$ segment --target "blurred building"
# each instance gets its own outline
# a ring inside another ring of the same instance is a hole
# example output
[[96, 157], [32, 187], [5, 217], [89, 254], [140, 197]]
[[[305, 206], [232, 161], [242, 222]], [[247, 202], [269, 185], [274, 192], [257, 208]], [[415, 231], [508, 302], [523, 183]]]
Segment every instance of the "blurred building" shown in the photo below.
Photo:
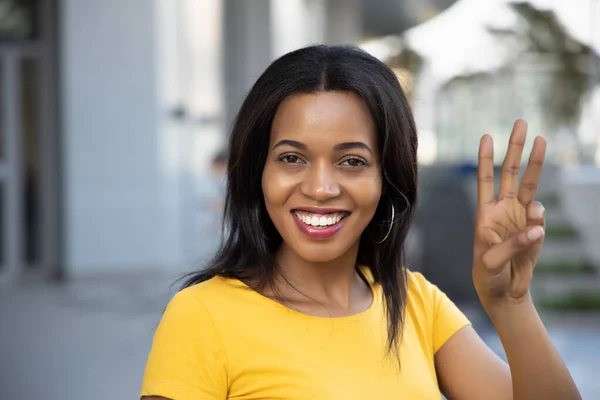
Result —
[[0, 0], [0, 281], [11, 282], [20, 277], [87, 277], [107, 274], [156, 271], [177, 274], [200, 265], [214, 249], [219, 236], [210, 205], [220, 191], [209, 170], [213, 155], [223, 147], [229, 125], [247, 90], [270, 61], [289, 50], [312, 43], [355, 43], [364, 37], [397, 33], [433, 16], [454, 1], [372, 0], [124, 0]]

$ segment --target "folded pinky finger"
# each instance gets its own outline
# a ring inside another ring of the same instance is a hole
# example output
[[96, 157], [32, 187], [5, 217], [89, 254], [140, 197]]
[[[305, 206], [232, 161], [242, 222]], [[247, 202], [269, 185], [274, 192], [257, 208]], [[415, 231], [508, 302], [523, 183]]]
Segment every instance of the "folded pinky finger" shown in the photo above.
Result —
[[527, 226], [531, 226], [538, 225], [544, 227], [545, 225], [545, 220], [544, 213], [545, 215], [545, 210], [543, 206], [540, 202], [533, 200], [527, 207]]
[[487, 270], [493, 273], [497, 272], [511, 259], [521, 252], [538, 243], [543, 239], [545, 233], [543, 226], [534, 226], [523, 232], [521, 232], [515, 235], [501, 243], [493, 246], [482, 255], [482, 263]]

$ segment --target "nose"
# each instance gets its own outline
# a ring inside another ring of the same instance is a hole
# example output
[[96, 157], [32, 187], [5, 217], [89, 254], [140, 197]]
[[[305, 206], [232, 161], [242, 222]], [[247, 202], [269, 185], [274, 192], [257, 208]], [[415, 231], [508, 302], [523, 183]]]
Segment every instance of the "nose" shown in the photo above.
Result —
[[303, 194], [317, 201], [321, 202], [338, 196], [341, 194], [341, 190], [334, 173], [334, 167], [324, 162], [320, 163], [314, 163], [306, 175], [306, 178], [300, 187]]

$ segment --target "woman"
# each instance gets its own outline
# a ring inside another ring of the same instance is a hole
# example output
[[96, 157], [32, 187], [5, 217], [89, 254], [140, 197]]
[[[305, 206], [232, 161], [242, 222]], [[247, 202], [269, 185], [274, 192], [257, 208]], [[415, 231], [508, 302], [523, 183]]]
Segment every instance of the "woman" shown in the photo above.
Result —
[[520, 188], [517, 181], [526, 128], [525, 121], [516, 122], [503, 168], [499, 196], [495, 199], [491, 136], [482, 137], [479, 153], [478, 215], [474, 248], [473, 280], [481, 302], [496, 327], [508, 356], [509, 366], [488, 349], [453, 302], [420, 274], [409, 272], [403, 265], [404, 244], [417, 196], [417, 132], [407, 100], [393, 72], [380, 61], [353, 47], [314, 46], [292, 52], [273, 62], [251, 89], [237, 117], [230, 141], [225, 222], [227, 237], [209, 267], [191, 276], [184, 289], [172, 299], [156, 332], [145, 375], [142, 392], [143, 399], [441, 399], [440, 391], [451, 399], [578, 399], [578, 391], [538, 316], [528, 290], [543, 239], [543, 206], [533, 200], [545, 155], [545, 140], [537, 138]]

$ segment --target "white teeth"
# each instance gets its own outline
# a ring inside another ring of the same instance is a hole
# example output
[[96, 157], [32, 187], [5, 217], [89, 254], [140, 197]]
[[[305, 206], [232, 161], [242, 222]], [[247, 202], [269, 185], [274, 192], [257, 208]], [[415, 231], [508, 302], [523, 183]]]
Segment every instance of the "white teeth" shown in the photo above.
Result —
[[295, 211], [294, 214], [296, 217], [304, 223], [315, 227], [319, 227], [330, 226], [336, 224], [348, 214], [346, 213], [336, 213], [325, 215], [314, 214], [305, 212]]

